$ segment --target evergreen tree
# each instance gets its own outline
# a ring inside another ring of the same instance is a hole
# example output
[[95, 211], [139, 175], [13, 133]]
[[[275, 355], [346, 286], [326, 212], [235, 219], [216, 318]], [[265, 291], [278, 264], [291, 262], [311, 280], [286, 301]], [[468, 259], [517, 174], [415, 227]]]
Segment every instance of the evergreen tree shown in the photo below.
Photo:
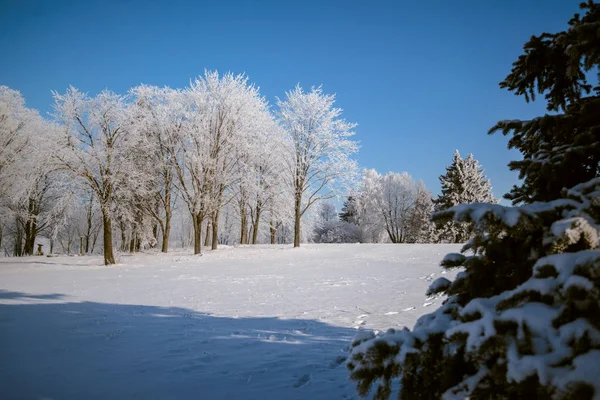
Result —
[[351, 223], [359, 225], [358, 220], [358, 215], [355, 198], [351, 194], [343, 204], [342, 211], [339, 215], [339, 219], [342, 221]]
[[418, 189], [416, 194], [415, 203], [410, 217], [407, 242], [410, 243], [431, 243], [435, 241], [435, 227], [431, 220], [433, 209], [433, 201], [431, 193], [426, 188], [422, 181], [419, 181]]
[[[446, 173], [439, 177], [442, 187], [441, 194], [434, 200], [436, 211], [446, 210], [459, 204], [470, 203], [492, 203], [496, 201], [492, 195], [490, 181], [484, 176], [484, 172], [476, 159], [470, 153], [465, 160], [460, 155], [457, 149], [454, 154], [452, 165], [446, 167]], [[439, 235], [441, 241], [447, 241], [455, 243], [462, 243], [468, 240], [472, 233], [472, 225], [467, 223], [452, 221], [438, 224]]]
[[400, 399], [478, 398], [600, 399], [600, 211], [600, 174], [598, 168], [600, 140], [600, 89], [597, 76], [595, 87], [588, 83], [589, 72], [600, 67], [600, 5], [591, 1], [581, 5], [586, 15], [572, 18], [568, 31], [534, 37], [525, 45], [525, 51], [501, 86], [531, 100], [536, 92], [545, 95], [549, 109], [556, 112], [530, 121], [500, 122], [491, 130], [513, 135], [509, 145], [522, 151], [523, 160], [511, 163], [509, 167], [520, 171], [523, 183], [506, 196], [521, 206], [506, 207], [495, 204], [464, 204], [436, 213], [435, 220], [474, 223], [474, 236], [463, 248], [463, 254], [448, 254], [441, 263], [446, 268], [463, 268], [454, 281], [440, 278], [431, 285], [429, 294], [446, 292], [449, 296], [440, 309], [419, 319], [413, 330], [389, 331], [384, 334], [361, 333], [353, 343], [348, 366], [362, 396], [376, 384], [376, 398], [384, 399], [390, 396], [392, 379], [400, 380]]

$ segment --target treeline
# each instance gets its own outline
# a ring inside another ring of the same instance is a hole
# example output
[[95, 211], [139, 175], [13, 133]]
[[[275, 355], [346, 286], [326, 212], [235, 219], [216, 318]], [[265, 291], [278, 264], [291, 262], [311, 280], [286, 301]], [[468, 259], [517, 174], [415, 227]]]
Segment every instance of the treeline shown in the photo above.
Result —
[[[306, 92], [298, 85], [272, 108], [246, 76], [207, 72], [182, 90], [141, 85], [122, 95], [106, 90], [92, 97], [71, 86], [65, 93], [55, 93], [51, 119], [42, 118], [37, 111], [27, 108], [20, 92], [0, 86], [0, 247], [5, 255], [32, 255], [41, 237], [50, 246], [44, 251], [88, 254], [103, 251], [105, 264], [115, 264], [114, 244], [118, 250], [136, 252], [145, 248], [158, 248], [167, 253], [174, 239], [179, 247], [193, 246], [196, 255], [205, 247], [216, 249], [219, 244], [293, 243], [298, 247], [301, 241], [336, 242], [346, 241], [403, 243], [464, 240], [464, 236], [440, 235], [428, 219], [435, 207], [430, 191], [407, 174], [389, 173], [383, 176], [370, 169], [359, 179], [357, 163], [351, 157], [359, 148], [352, 138], [355, 125], [341, 118], [342, 110], [334, 106], [335, 96], [323, 93], [320, 87]], [[453, 164], [463, 172], [442, 181], [449, 192], [441, 206], [448, 207], [460, 201], [461, 192], [473, 192], [469, 178], [487, 182], [472, 157], [462, 160], [458, 155]], [[352, 192], [346, 206], [351, 215], [343, 221], [324, 221], [316, 204]], [[490, 197], [470, 197], [471, 201], [489, 201]], [[469, 159], [476, 169], [462, 168]], [[482, 187], [489, 192], [489, 182]]]
[[446, 173], [440, 176], [441, 192], [435, 199], [422, 181], [416, 181], [407, 173], [398, 173], [390, 172], [382, 176], [374, 170], [364, 170], [358, 187], [345, 201], [338, 219], [331, 217], [333, 204], [324, 203], [314, 229], [313, 239], [318, 242], [333, 243], [351, 242], [374, 243], [384, 242], [399, 243], [464, 243], [473, 235], [472, 223], [465, 222], [449, 221], [435, 224], [430, 220], [433, 212], [446, 210], [459, 204], [468, 203], [496, 203], [497, 201], [492, 194], [490, 181], [484, 176], [482, 168], [471, 154], [463, 159], [456, 150], [452, 163], [446, 169]]
[[268, 241], [287, 240], [290, 232], [295, 245], [300, 245], [302, 216], [318, 201], [332, 197], [351, 186], [356, 173], [356, 162], [350, 158], [358, 149], [352, 138], [354, 125], [340, 118], [342, 110], [334, 107], [335, 98], [316, 87], [307, 92], [298, 86], [277, 102], [277, 110], [272, 109], [256, 87], [243, 75], [207, 73], [183, 89], [160, 88], [146, 85], [133, 88], [125, 96], [105, 90], [93, 98], [71, 86], [65, 93], [54, 93], [53, 120], [43, 119], [36, 111], [26, 108], [21, 94], [6, 87], [0, 87], [0, 192], [2, 220], [0, 245], [5, 253], [20, 256], [34, 253], [33, 245], [40, 234], [49, 238], [52, 252], [58, 241], [64, 251], [70, 252], [81, 246], [86, 253], [102, 247], [105, 264], [114, 264], [113, 241], [123, 250], [135, 251], [147, 246], [159, 246], [166, 253], [175, 221], [179, 224], [177, 233], [185, 243], [185, 224], [191, 225], [194, 254], [200, 253], [203, 246], [218, 247], [224, 225], [223, 212], [237, 211], [239, 243], [257, 243], [266, 237]]

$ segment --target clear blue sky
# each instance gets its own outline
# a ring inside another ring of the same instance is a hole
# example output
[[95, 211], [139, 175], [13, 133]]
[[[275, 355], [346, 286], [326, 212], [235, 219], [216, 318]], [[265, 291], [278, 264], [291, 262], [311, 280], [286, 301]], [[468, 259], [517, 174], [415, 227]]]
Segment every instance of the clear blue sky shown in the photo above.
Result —
[[506, 138], [485, 133], [499, 119], [527, 118], [544, 113], [543, 103], [526, 104], [524, 100], [498, 88], [498, 83], [509, 73], [511, 64], [521, 53], [523, 43], [533, 34], [564, 29], [569, 18], [578, 10], [579, 0], [493, 0], [299, 1], [97, 1], [91, 0], [55, 1], [0, 0], [0, 83], [21, 91], [30, 106], [45, 113], [51, 110], [51, 90], [63, 91], [71, 84], [93, 95], [106, 87], [121, 94], [139, 83], [182, 88], [208, 68], [247, 74], [272, 104], [298, 82], [305, 87], [322, 84], [325, 91], [335, 94], [347, 120], [359, 123], [356, 137], [362, 144], [357, 160], [364, 167], [410, 173], [415, 178], [422, 179], [433, 193], [440, 192], [438, 177], [450, 161], [455, 148], [463, 154], [473, 153], [484, 167], [498, 197], [508, 191], [517, 180], [517, 174], [509, 171], [505, 164], [519, 155], [506, 149]]

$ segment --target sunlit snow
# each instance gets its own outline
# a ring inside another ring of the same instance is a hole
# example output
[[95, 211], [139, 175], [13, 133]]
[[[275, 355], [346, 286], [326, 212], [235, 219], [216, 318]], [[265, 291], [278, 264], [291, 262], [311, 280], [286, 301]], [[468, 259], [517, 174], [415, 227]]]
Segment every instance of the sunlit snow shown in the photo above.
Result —
[[187, 252], [175, 252], [165, 255], [151, 254], [121, 255], [118, 266], [103, 267], [101, 257], [33, 257], [0, 259], [0, 398], [55, 399], [118, 399], [122, 398], [169, 399], [178, 398], [221, 399], [315, 399], [356, 398], [354, 385], [349, 381], [344, 362], [350, 341], [359, 329], [383, 329], [413, 325], [418, 317], [440, 305], [444, 298], [426, 296], [427, 287], [442, 273], [439, 262], [446, 253], [459, 251], [458, 245], [304, 245], [299, 250], [286, 246], [226, 247], [199, 257]]

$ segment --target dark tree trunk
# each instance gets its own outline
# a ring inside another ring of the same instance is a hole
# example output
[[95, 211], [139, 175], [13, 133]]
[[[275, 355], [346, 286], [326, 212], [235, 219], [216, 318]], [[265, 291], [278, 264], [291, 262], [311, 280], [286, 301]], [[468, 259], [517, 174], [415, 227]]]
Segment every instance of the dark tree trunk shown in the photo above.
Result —
[[26, 222], [25, 227], [25, 240], [24, 247], [23, 251], [24, 255], [33, 255], [36, 235], [36, 226], [35, 219], [33, 218]]
[[212, 222], [208, 221], [206, 227], [205, 237], [204, 246], [206, 249], [211, 243], [211, 223]]
[[[152, 229], [154, 241], [154, 243], [158, 243], [158, 234], [159, 228], [158, 223], [155, 222]], [[155, 244], [153, 244], [152, 247], [155, 247]]]
[[23, 240], [22, 221], [18, 218], [15, 219], [16, 225], [16, 229], [14, 242], [14, 246], [13, 255], [19, 257], [23, 255]]
[[38, 209], [37, 204], [35, 200], [30, 198], [28, 204], [28, 218], [25, 224], [25, 243], [23, 251], [25, 255], [34, 255], [35, 240], [37, 235], [37, 221]]
[[87, 223], [85, 239], [85, 250], [86, 254], [89, 254], [90, 250], [90, 238], [92, 233], [93, 215], [93, 199], [95, 198], [91, 194], [89, 204], [87, 209], [86, 220]]
[[257, 244], [258, 234], [259, 230], [259, 226], [261, 211], [261, 206], [257, 205], [255, 217], [252, 228], [252, 244]]
[[166, 197], [165, 216], [164, 225], [161, 250], [164, 254], [168, 252], [170, 232], [171, 228], [171, 220], [172, 214], [171, 216], [170, 197], [170, 190]]
[[170, 216], [165, 218], [165, 226], [162, 232], [162, 239], [161, 252], [166, 253], [168, 252], [169, 242], [169, 238], [170, 234], [171, 226]]
[[115, 264], [115, 260], [113, 252], [112, 239], [112, 228], [111, 219], [107, 211], [102, 210], [103, 227], [104, 261], [105, 265], [110, 265]]
[[213, 215], [212, 222], [212, 244], [211, 248], [212, 250], [216, 250], [218, 245], [218, 225], [219, 211], [215, 211]]
[[275, 244], [276, 238], [277, 227], [271, 220], [270, 225], [270, 242], [272, 245]]
[[241, 225], [240, 236], [240, 244], [247, 244], [247, 214], [244, 206], [242, 204], [240, 207], [240, 220]]
[[122, 220], [121, 222], [120, 220], [119, 225], [121, 236], [121, 244], [120, 248], [123, 252], [127, 250], [127, 245], [126, 230], [125, 225]]
[[300, 247], [300, 231], [301, 225], [300, 227], [301, 221], [301, 195], [296, 194], [295, 206], [294, 237], [294, 247]]
[[130, 253], [134, 253], [135, 251], [135, 230], [130, 237], [129, 246], [129, 251]]
[[194, 234], [194, 255], [201, 254], [201, 234], [203, 219], [202, 213], [196, 213], [192, 214]]

